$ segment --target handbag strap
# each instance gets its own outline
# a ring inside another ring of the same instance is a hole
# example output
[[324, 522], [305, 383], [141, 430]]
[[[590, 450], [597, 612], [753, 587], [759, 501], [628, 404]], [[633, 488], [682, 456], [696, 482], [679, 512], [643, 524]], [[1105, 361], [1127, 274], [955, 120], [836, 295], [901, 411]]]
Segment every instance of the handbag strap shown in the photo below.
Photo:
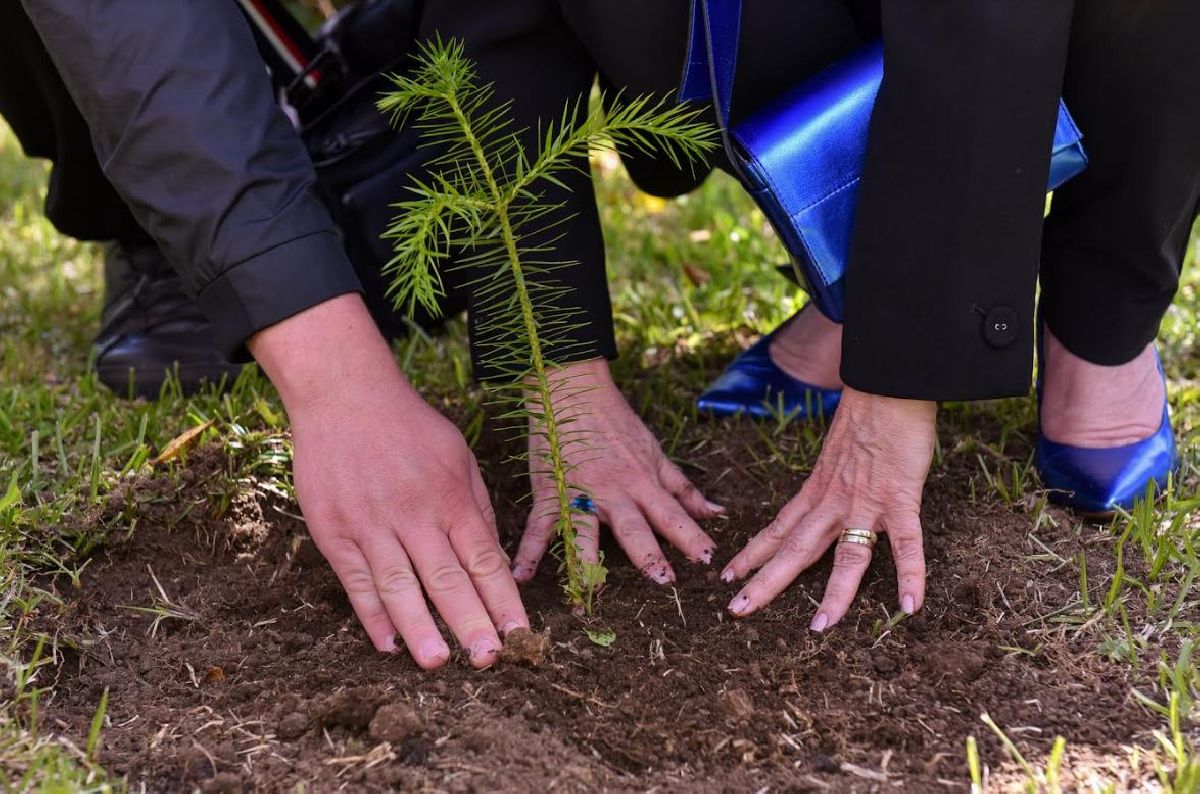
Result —
[[740, 35], [742, 0], [692, 0], [692, 7], [687, 54], [678, 97], [680, 101], [711, 101], [717, 118], [728, 159], [737, 176], [747, 183], [730, 131], [730, 114]]

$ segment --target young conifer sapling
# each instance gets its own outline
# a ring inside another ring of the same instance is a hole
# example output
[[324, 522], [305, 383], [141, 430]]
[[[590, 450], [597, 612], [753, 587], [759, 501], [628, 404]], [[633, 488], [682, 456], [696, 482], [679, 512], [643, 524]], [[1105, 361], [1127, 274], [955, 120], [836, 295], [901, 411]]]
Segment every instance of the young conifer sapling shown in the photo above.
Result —
[[[580, 415], [581, 391], [552, 359], [549, 351], [576, 359], [590, 357], [569, 339], [582, 320], [560, 303], [568, 290], [558, 275], [578, 263], [553, 261], [553, 227], [566, 219], [563, 204], [544, 198], [546, 185], [565, 186], [560, 177], [570, 169], [588, 169], [590, 154], [618, 149], [669, 158], [678, 166], [701, 159], [716, 146], [716, 129], [697, 118], [698, 111], [648, 97], [612, 102], [568, 101], [560, 118], [536, 133], [537, 151], [527, 151], [511, 117], [511, 102], [497, 101], [491, 84], [482, 84], [461, 42], [436, 40], [421, 46], [411, 71], [391, 77], [392, 89], [378, 104], [396, 125], [415, 124], [425, 145], [433, 148], [428, 177], [413, 180], [411, 198], [396, 205], [397, 216], [385, 235], [394, 241], [395, 254], [388, 271], [394, 303], [411, 315], [419, 306], [437, 317], [445, 290], [442, 276], [451, 267], [468, 269], [474, 300], [474, 338], [491, 371], [500, 375], [489, 387], [506, 406], [503, 418], [528, 437], [530, 472], [553, 483], [553, 520], [561, 545], [565, 591], [572, 605], [590, 613], [594, 594], [607, 576], [603, 564], [582, 561], [577, 544], [578, 524], [583, 515], [572, 503], [584, 490], [573, 485], [571, 459], [590, 452], [588, 437], [569, 427]], [[570, 411], [555, 408], [570, 403]]]

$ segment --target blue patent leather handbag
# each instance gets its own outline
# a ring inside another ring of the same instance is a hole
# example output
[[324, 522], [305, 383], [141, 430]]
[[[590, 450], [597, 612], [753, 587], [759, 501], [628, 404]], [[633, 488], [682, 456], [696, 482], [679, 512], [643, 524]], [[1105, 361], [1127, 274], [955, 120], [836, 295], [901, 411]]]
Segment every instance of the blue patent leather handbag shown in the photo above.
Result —
[[[733, 127], [729, 121], [740, 28], [742, 0], [693, 0], [689, 48], [679, 95], [680, 101], [712, 101], [721, 125], [727, 155], [736, 174], [775, 229], [790, 254], [801, 281], [822, 312], [837, 322], [843, 319], [844, 281], [859, 185], [865, 161], [870, 117], [883, 75], [883, 51], [881, 43], [869, 45], [830, 66]], [[1047, 189], [1052, 190], [1082, 171], [1087, 162], [1081, 134], [1064, 104], [1060, 104]]]

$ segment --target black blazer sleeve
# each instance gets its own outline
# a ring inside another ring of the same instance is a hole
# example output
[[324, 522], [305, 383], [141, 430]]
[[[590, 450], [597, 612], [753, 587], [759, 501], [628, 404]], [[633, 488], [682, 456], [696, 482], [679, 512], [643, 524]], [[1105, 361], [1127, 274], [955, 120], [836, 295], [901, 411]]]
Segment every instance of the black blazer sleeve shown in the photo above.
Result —
[[1028, 393], [1032, 360], [1035, 292], [1050, 149], [1065, 66], [1073, 3], [1069, 0], [883, 0], [884, 79], [870, 126], [868, 150], [847, 276], [842, 376], [847, 384], [862, 391], [898, 397], [935, 400], [987, 399]]
[[303, 143], [274, 100], [266, 71], [247, 25], [232, 2], [176, 0], [22, 0], [26, 10], [90, 128], [101, 167], [140, 223], [156, 240], [213, 323], [219, 346], [234, 355], [243, 354], [242, 344], [251, 334], [327, 299], [360, 288], [329, 215], [314, 191], [315, 174]]

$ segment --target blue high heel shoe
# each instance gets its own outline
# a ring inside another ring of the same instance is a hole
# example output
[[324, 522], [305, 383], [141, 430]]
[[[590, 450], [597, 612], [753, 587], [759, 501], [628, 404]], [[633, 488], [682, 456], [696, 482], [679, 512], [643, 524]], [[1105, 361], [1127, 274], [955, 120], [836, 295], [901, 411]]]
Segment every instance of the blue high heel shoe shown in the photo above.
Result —
[[[1052, 502], [1067, 506], [1083, 514], [1096, 517], [1109, 517], [1119, 509], [1130, 510], [1137, 499], [1144, 498], [1152, 482], [1156, 492], [1164, 491], [1177, 465], [1176, 443], [1170, 420], [1168, 403], [1164, 400], [1162, 420], [1158, 430], [1149, 437], [1123, 446], [1108, 448], [1083, 448], [1046, 439], [1041, 429], [1042, 375], [1039, 368], [1037, 387], [1039, 425], [1035, 453], [1035, 464]], [[1161, 362], [1155, 353], [1159, 375], [1165, 379]], [[1039, 359], [1044, 359], [1039, 338]]]
[[770, 341], [787, 323], [765, 336], [735, 358], [724, 371], [696, 400], [700, 411], [717, 416], [728, 416], [743, 414], [762, 419], [782, 415], [797, 419], [830, 418], [840, 400], [842, 390], [817, 387], [793, 378], [777, 366], [769, 356]]

